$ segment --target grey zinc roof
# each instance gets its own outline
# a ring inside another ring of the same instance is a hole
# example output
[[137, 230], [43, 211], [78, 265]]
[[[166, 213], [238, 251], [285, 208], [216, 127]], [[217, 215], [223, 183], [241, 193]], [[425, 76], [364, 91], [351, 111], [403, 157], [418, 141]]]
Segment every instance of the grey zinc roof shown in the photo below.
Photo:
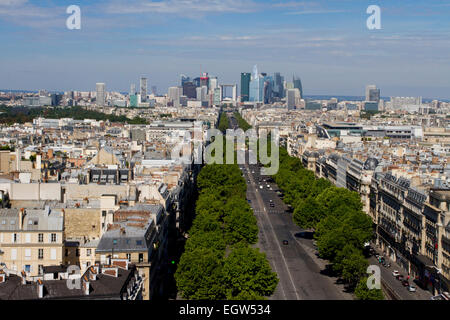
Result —
[[[64, 226], [64, 216], [62, 212], [58, 210], [50, 210], [50, 214], [46, 209], [42, 210], [36, 209], [25, 209], [25, 216], [23, 222], [23, 230], [30, 231], [36, 231], [40, 230], [51, 231], [62, 231]], [[16, 209], [0, 209], [0, 230], [5, 231], [19, 230], [19, 215], [20, 209], [14, 208]]]

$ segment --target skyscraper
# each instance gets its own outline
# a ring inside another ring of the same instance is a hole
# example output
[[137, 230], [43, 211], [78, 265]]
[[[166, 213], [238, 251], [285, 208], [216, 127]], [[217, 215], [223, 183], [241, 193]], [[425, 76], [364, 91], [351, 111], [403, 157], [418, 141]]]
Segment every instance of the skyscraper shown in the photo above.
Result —
[[379, 102], [380, 100], [380, 89], [377, 88], [376, 85], [367, 85], [365, 94], [366, 94], [365, 100], [368, 101]]
[[105, 83], [96, 83], [96, 105], [99, 106], [104, 106], [106, 101], [106, 87]]
[[249, 73], [241, 73], [241, 102], [244, 102], [249, 101], [249, 94], [250, 86], [251, 74]]
[[183, 74], [181, 74], [180, 77], [181, 82], [181, 86], [183, 86], [185, 82], [189, 82], [190, 81], [190, 77], [187, 76]]
[[283, 83], [284, 79], [283, 78], [278, 71], [274, 75], [273, 92], [273, 96], [277, 98], [284, 98], [284, 90]]
[[303, 98], [303, 93], [301, 79], [299, 77], [293, 76], [293, 81], [294, 87], [295, 89], [299, 89], [300, 94], [300, 98]]
[[135, 95], [136, 93], [136, 87], [134, 83], [132, 85], [131, 83], [130, 89], [129, 96]]
[[188, 82], [184, 82], [183, 86], [183, 95], [184, 95], [189, 98], [194, 99], [196, 98], [196, 87], [194, 83], [189, 81]]
[[180, 105], [180, 98], [182, 94], [182, 87], [170, 87], [168, 91], [168, 94], [169, 100], [173, 102], [173, 106], [175, 107], [179, 107]]
[[147, 78], [143, 77], [141, 77], [140, 82], [140, 90], [141, 102], [146, 102], [147, 100]]

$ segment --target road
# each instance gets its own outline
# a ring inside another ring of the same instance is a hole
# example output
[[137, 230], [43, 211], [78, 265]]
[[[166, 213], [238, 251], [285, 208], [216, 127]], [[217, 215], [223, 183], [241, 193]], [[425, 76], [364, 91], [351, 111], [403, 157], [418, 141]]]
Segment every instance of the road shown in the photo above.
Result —
[[[352, 300], [352, 295], [344, 292], [343, 286], [335, 284], [336, 279], [322, 273], [324, 269], [324, 263], [315, 256], [315, 249], [312, 245], [312, 240], [299, 237], [300, 232], [304, 231], [293, 223], [291, 213], [276, 192], [278, 188], [274, 182], [264, 182], [264, 188], [260, 188], [260, 181], [269, 177], [260, 177], [260, 167], [256, 165], [239, 165], [247, 182], [247, 198], [250, 202], [257, 220], [259, 231], [259, 238], [257, 246], [266, 254], [272, 268], [277, 274], [280, 281], [275, 292], [269, 299], [276, 300]], [[235, 117], [229, 116], [230, 122], [232, 128], [236, 129], [238, 125]], [[288, 245], [283, 244], [283, 240], [288, 240]], [[275, 206], [270, 206], [270, 199]], [[270, 188], [266, 188], [269, 183]], [[248, 151], [246, 156], [248, 160]]]
[[[416, 292], [410, 292], [402, 285], [400, 281], [395, 278], [392, 274], [393, 271], [396, 270], [402, 275], [406, 276], [404, 269], [397, 264], [391, 260], [385, 257], [391, 265], [391, 267], [387, 268], [378, 263], [377, 259], [373, 256], [369, 258], [369, 263], [380, 267], [381, 276], [382, 282], [392, 290], [397, 300], [429, 300], [432, 295], [428, 290], [424, 290], [412, 281], [410, 280], [409, 282], [416, 287]], [[379, 254], [380, 249], [376, 248]]]
[[[258, 222], [259, 232], [259, 238], [258, 247], [265, 252], [273, 270], [277, 273], [280, 280], [275, 293], [270, 299], [279, 300], [332, 300], [353, 299], [350, 294], [343, 292], [343, 288], [335, 284], [336, 279], [321, 273], [323, 266], [316, 262], [313, 256], [314, 248], [309, 248], [302, 242], [302, 238], [297, 235], [303, 231], [293, 223], [291, 214], [287, 212], [287, 207], [274, 191], [278, 187], [273, 183], [264, 182], [264, 188], [260, 188], [259, 178], [264, 179], [259, 176], [259, 167], [255, 165], [243, 165], [242, 169], [248, 186], [247, 197], [250, 201]], [[288, 240], [288, 245], [283, 245], [283, 240]], [[274, 207], [270, 207], [270, 200], [274, 202]], [[267, 188], [268, 183], [272, 189]]]

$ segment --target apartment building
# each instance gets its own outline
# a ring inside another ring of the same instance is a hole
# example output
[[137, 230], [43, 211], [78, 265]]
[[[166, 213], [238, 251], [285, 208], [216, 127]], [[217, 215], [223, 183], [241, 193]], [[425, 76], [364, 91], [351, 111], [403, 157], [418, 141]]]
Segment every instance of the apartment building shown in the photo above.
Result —
[[47, 207], [43, 209], [0, 209], [0, 261], [4, 267], [17, 273], [24, 271], [26, 275], [32, 277], [41, 274], [43, 266], [59, 265], [63, 263], [63, 258], [64, 238], [63, 234], [64, 228], [64, 213], [60, 210]]

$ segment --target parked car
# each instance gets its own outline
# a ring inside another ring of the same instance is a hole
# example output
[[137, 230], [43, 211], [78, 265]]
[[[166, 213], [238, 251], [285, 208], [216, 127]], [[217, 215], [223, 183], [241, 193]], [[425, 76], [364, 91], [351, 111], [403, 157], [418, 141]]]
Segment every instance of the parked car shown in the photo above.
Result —
[[288, 245], [288, 240], [283, 240], [283, 245]]
[[275, 207], [274, 203], [270, 203], [270, 207]]
[[398, 278], [396, 279], [400, 281], [404, 280], [404, 276], [400, 274], [395, 278]]
[[406, 287], [409, 287], [410, 285], [408, 280], [404, 279], [403, 281], [402, 279], [402, 285]]
[[396, 277], [400, 275], [399, 271], [398, 270], [394, 270], [392, 273], [393, 276]]
[[407, 288], [409, 292], [416, 292], [416, 287], [412, 285], [409, 285]]

